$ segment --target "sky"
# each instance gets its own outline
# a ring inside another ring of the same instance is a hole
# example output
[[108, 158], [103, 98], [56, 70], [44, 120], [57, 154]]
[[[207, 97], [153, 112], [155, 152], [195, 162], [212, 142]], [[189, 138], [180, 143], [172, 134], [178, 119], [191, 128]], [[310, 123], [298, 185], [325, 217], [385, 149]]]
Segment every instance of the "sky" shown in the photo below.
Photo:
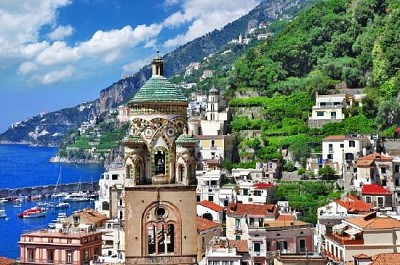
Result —
[[184, 44], [213, 30], [218, 29], [246, 14], [263, 0], [47, 0], [0, 0], [0, 134], [13, 124], [44, 112], [49, 112], [75, 106], [81, 103], [97, 99], [100, 91], [120, 79], [123, 74], [132, 74], [151, 62], [158, 49], [162, 55]]

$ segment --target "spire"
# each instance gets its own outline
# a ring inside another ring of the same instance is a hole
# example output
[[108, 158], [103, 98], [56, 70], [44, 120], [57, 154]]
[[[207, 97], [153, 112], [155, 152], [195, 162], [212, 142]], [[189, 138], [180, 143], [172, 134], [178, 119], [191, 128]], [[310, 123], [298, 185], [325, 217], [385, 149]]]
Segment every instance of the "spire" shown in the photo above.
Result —
[[157, 51], [157, 56], [153, 59], [152, 64], [152, 76], [163, 76], [163, 61], [159, 54], [159, 51]]

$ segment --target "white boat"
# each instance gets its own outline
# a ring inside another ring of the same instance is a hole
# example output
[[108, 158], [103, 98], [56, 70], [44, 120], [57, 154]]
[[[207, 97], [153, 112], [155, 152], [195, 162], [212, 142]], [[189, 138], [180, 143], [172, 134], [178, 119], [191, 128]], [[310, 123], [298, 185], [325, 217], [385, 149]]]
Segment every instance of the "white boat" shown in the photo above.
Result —
[[7, 213], [5, 209], [0, 209], [0, 218], [6, 218], [7, 217]]
[[71, 205], [67, 202], [61, 202], [56, 205], [55, 206], [56, 209], [60, 209], [67, 208]]
[[80, 191], [82, 192], [76, 192], [69, 194], [61, 200], [64, 202], [84, 202], [93, 200], [87, 193]]
[[62, 192], [58, 191], [58, 187], [60, 183], [61, 177], [61, 172], [62, 168], [60, 166], [60, 169], [58, 177], [57, 182], [52, 195], [51, 194], [51, 198], [63, 198], [69, 194], [66, 192]]
[[57, 219], [53, 220], [54, 223], [62, 223], [67, 218], [67, 214], [65, 212], [61, 212], [59, 213], [58, 214]]

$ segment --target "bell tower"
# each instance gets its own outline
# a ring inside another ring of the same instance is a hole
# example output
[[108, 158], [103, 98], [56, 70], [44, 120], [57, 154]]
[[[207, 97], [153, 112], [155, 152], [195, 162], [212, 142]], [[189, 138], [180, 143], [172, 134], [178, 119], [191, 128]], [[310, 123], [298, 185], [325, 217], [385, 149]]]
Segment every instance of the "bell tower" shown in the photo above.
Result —
[[128, 103], [130, 127], [129, 134], [124, 140], [125, 165], [126, 169], [125, 192], [125, 255], [126, 264], [197, 264], [196, 193], [195, 162], [194, 151], [196, 142], [191, 136], [187, 135], [187, 125], [186, 110], [189, 103], [180, 90], [163, 76], [163, 59], [157, 54], [152, 63], [152, 76]]

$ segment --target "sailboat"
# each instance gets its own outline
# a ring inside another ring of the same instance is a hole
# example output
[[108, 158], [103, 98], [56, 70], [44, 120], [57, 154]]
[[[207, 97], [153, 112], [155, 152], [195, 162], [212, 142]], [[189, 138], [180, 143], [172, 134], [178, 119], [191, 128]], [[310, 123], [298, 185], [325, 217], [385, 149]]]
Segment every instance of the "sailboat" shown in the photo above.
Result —
[[67, 195], [64, 198], [60, 199], [64, 202], [84, 202], [93, 200], [88, 194], [88, 193], [82, 191], [81, 188], [81, 180], [79, 180], [78, 187], [78, 191], [76, 192], [71, 193]]
[[58, 187], [60, 183], [61, 177], [62, 167], [60, 166], [59, 174], [58, 177], [57, 182], [52, 195], [51, 194], [51, 198], [59, 198], [57, 199], [63, 198], [69, 194], [65, 192], [60, 192], [58, 191]]

